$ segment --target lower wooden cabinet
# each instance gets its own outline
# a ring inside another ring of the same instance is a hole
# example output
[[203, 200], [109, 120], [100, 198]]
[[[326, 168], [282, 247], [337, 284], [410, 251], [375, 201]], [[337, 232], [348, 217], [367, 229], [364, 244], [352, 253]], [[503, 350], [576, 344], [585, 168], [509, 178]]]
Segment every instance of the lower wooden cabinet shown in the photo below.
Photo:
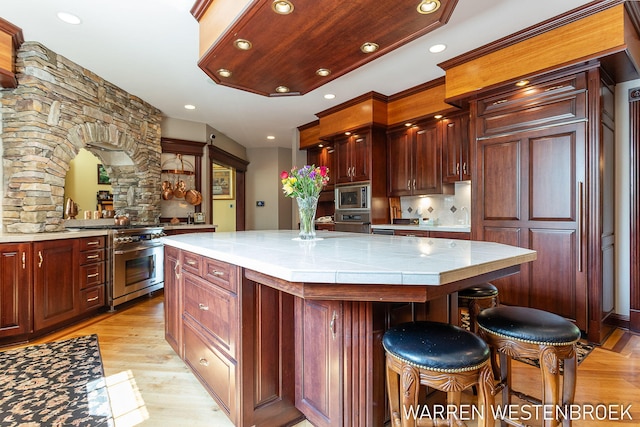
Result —
[[31, 245], [27, 243], [20, 243], [16, 244], [0, 244], [0, 338], [23, 335], [32, 331], [31, 304], [32, 287], [31, 282]]
[[78, 275], [78, 268], [70, 268], [70, 266], [78, 265], [78, 239], [61, 239], [33, 243], [34, 263], [33, 287], [34, 291], [33, 303], [34, 307], [34, 329], [39, 330], [58, 325], [77, 316], [80, 312], [80, 293]]

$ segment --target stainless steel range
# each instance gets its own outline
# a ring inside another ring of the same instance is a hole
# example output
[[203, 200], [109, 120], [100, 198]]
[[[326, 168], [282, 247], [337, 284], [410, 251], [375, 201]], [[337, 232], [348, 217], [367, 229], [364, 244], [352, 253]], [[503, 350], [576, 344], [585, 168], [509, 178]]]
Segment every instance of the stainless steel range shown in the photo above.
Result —
[[112, 250], [112, 275], [108, 295], [109, 303], [112, 310], [118, 305], [138, 297], [163, 288], [164, 284], [164, 250], [159, 238], [165, 235], [162, 227], [133, 227], [135, 228], [117, 229], [113, 230], [111, 246]]

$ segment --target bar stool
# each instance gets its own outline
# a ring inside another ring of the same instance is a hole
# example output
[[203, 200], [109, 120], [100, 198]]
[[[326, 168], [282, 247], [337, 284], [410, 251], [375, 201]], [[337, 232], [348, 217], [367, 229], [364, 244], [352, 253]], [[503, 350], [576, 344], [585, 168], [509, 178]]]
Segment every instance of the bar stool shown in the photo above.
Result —
[[[492, 353], [498, 352], [500, 359], [500, 382], [496, 390], [502, 389], [502, 405], [510, 405], [512, 394], [535, 405], [544, 405], [552, 410], [551, 416], [544, 414], [544, 427], [556, 426], [561, 420], [564, 427], [571, 426], [571, 419], [560, 416], [565, 406], [573, 403], [575, 393], [577, 361], [576, 356], [576, 343], [581, 337], [580, 330], [572, 323], [560, 316], [544, 311], [527, 307], [501, 306], [483, 310], [477, 317], [480, 336], [489, 344]], [[513, 357], [524, 357], [538, 359], [542, 377], [542, 400], [512, 389], [511, 362]], [[564, 377], [560, 388], [560, 359], [564, 364]], [[509, 420], [510, 425], [523, 425]], [[503, 427], [508, 423], [503, 420], [501, 423]], [[560, 414], [555, 409], [561, 409]]]
[[[391, 419], [391, 426], [413, 427], [432, 422], [434, 426], [437, 420], [420, 418], [424, 408], [418, 406], [419, 386], [424, 385], [447, 393], [448, 408], [460, 408], [461, 391], [478, 384], [478, 404], [477, 408], [482, 416], [476, 413], [479, 427], [493, 427], [494, 423], [492, 408], [494, 398], [492, 393], [493, 381], [490, 360], [490, 353], [487, 344], [478, 336], [457, 326], [438, 322], [420, 321], [401, 324], [387, 330], [383, 337], [383, 345], [386, 352], [386, 371]], [[461, 412], [453, 411], [456, 425], [465, 425], [462, 421], [466, 416]], [[419, 416], [411, 416], [412, 411]]]
[[498, 295], [499, 293], [497, 287], [490, 283], [484, 283], [463, 289], [458, 292], [458, 301], [459, 309], [464, 308], [468, 309], [469, 317], [469, 330], [477, 334], [477, 325], [476, 318], [482, 309], [494, 307], [499, 304]]

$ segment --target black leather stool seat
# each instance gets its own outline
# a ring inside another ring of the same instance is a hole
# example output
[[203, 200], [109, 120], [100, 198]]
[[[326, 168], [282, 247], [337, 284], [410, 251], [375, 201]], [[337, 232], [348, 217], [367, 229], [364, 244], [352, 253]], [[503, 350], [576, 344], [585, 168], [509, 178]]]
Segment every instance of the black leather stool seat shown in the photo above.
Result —
[[568, 345], [577, 342], [581, 336], [579, 328], [569, 321], [555, 314], [540, 310], [526, 307], [503, 306], [484, 309], [477, 317], [478, 326], [485, 331], [507, 338], [528, 343], [547, 345]]
[[417, 368], [445, 372], [458, 372], [476, 370], [490, 358], [490, 352], [487, 344], [479, 336], [454, 325], [436, 322], [420, 321], [419, 322], [403, 323], [387, 330], [383, 337], [383, 346], [388, 353], [404, 362]]
[[490, 283], [486, 283], [478, 285], [472, 286], [461, 290], [457, 293], [459, 298], [474, 299], [480, 299], [491, 298], [495, 297], [499, 294], [497, 287]]

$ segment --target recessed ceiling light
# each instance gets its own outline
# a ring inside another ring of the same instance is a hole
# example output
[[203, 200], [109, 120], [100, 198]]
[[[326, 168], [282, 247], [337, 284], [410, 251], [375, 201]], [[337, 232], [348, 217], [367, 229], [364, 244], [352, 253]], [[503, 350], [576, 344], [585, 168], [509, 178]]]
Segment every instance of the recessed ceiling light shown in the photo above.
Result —
[[434, 118], [439, 120], [439, 119], [443, 118], [443, 115], [439, 114], [438, 114], [434, 116]]
[[237, 49], [247, 51], [245, 50], [249, 50], [252, 48], [252, 44], [250, 41], [243, 39], [238, 39], [234, 41], [234, 45]]
[[316, 74], [323, 77], [327, 76], [332, 73], [331, 72], [329, 69], [323, 68], [321, 68], [316, 71]]
[[319, 149], [320, 148], [323, 148], [325, 146], [322, 144], [318, 144]]
[[406, 125], [404, 126], [408, 127], [412, 126], [412, 123], [408, 122], [404, 124]]
[[229, 77], [233, 74], [232, 73], [231, 71], [227, 69], [222, 68], [217, 70], [217, 74], [221, 76], [222, 77], [228, 78]]
[[337, 96], [334, 94], [329, 93], [324, 95], [324, 98], [328, 100], [334, 99]]
[[429, 51], [432, 53], [439, 53], [444, 51], [445, 49], [446, 51], [446, 45], [444, 44], [435, 44], [429, 48]]
[[436, 11], [440, 8], [441, 4], [439, 0], [422, 0], [417, 7], [417, 11], [421, 14], [428, 14], [432, 13]]
[[274, 138], [276, 137], [272, 135], [268, 135], [267, 138], [267, 139], [272, 140], [276, 139]]
[[379, 49], [379, 45], [375, 43], [371, 42], [365, 42], [360, 48], [360, 50], [364, 53], [372, 53], [378, 50]]
[[292, 13], [294, 9], [294, 6], [290, 1], [286, 0], [274, 0], [272, 4], [272, 9], [277, 13], [282, 15], [286, 15]]
[[279, 86], [274, 90], [278, 93], [287, 93], [291, 90], [288, 87], [284, 86]]
[[77, 16], [70, 13], [64, 12], [57, 12], [57, 17], [62, 21], [68, 24], [74, 25], [78, 25], [82, 22], [80, 18]]
[[190, 104], [186, 104], [184, 107], [185, 109], [190, 110], [195, 110], [196, 108], [195, 106]]
[[527, 85], [528, 83], [529, 85], [529, 81], [527, 80], [521, 80], [514, 84], [519, 87], [523, 87]]

